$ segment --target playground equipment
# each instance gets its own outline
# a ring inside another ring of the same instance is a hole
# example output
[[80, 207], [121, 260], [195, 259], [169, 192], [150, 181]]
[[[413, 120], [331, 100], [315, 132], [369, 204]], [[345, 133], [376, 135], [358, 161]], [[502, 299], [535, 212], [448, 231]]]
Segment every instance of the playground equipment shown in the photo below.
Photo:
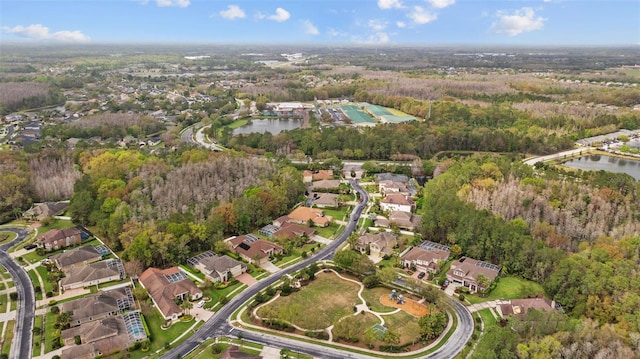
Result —
[[395, 289], [393, 289], [391, 294], [389, 298], [395, 303], [400, 305], [405, 303], [405, 302], [402, 295], [397, 293]]

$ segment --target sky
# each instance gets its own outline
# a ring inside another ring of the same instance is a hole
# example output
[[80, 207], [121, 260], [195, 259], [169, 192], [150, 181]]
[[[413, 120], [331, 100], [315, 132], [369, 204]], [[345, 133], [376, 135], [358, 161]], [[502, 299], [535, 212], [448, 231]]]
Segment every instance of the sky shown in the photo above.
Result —
[[0, 43], [19, 42], [40, 43], [194, 43], [231, 44], [337, 44], [388, 45], [505, 45], [520, 46], [534, 45], [609, 46], [640, 46], [640, 0], [274, 0], [0, 0]]

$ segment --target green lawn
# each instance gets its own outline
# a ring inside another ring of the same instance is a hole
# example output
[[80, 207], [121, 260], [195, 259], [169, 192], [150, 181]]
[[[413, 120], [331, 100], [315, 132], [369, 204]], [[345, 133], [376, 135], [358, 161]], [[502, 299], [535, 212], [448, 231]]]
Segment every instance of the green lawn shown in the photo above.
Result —
[[380, 301], [380, 297], [384, 295], [390, 295], [391, 291], [389, 288], [379, 287], [375, 287], [377, 288], [363, 289], [362, 296], [365, 300], [371, 310], [381, 313], [388, 313], [393, 311], [397, 309], [397, 308], [387, 306], [383, 305]]
[[0, 313], [5, 313], [7, 308], [7, 303], [9, 299], [8, 294], [0, 294]]
[[330, 216], [335, 220], [348, 220], [346, 216], [350, 207], [344, 207], [340, 209], [322, 209], [325, 215]]
[[[34, 333], [33, 338], [33, 344], [32, 357], [35, 357], [40, 356], [41, 350], [41, 339], [42, 339], [41, 335], [35, 335]], [[34, 328], [38, 328], [42, 329], [42, 324], [43, 316], [39, 315], [34, 318]]]
[[13, 339], [13, 336], [15, 324], [15, 320], [9, 320], [6, 324], [6, 330], [2, 347], [2, 354], [6, 354], [8, 356], [10, 352], [11, 348], [11, 343]]
[[329, 226], [325, 227], [314, 227], [316, 234], [317, 234], [325, 238], [332, 238], [333, 236], [337, 235], [337, 232], [340, 227], [339, 225], [335, 224], [330, 224]]
[[9, 242], [16, 238], [17, 235], [15, 233], [11, 232], [6, 232], [2, 231], [2, 228], [0, 228], [0, 243]]
[[71, 228], [76, 226], [73, 222], [69, 220], [57, 219], [53, 219], [51, 224], [47, 226], [43, 226], [39, 228], [38, 229], [38, 233], [41, 234], [53, 229], [62, 229]]
[[[217, 359], [221, 357], [222, 353], [218, 354], [213, 354], [212, 352], [214, 341], [210, 340], [203, 343], [200, 348], [195, 350], [194, 352], [184, 358], [193, 359]], [[255, 355], [259, 355], [261, 351], [261, 348], [253, 348], [242, 346], [240, 346], [240, 351], [244, 353]], [[219, 347], [223, 353], [231, 344], [222, 343], [218, 343], [218, 349]]]
[[495, 327], [499, 326], [497, 321], [493, 315], [490, 309], [483, 309], [479, 311], [478, 312], [484, 323], [484, 329], [486, 330], [491, 327]]
[[473, 304], [498, 299], [516, 299], [534, 295], [537, 294], [543, 294], [544, 291], [541, 285], [537, 283], [516, 277], [501, 277], [496, 287], [488, 296], [484, 297], [477, 295], [465, 295], [466, 299]]
[[44, 331], [45, 345], [45, 353], [51, 352], [53, 349], [52, 344], [52, 339], [60, 336], [60, 330], [54, 328], [57, 319], [57, 315], [50, 312], [47, 312], [45, 316], [45, 327]]
[[274, 263], [277, 267], [284, 268], [283, 265], [288, 263], [288, 265], [291, 265], [298, 261], [292, 262], [291, 261], [297, 258], [301, 259], [301, 253], [306, 250], [307, 255], [312, 255], [311, 249], [317, 247], [318, 243], [311, 243], [309, 244], [304, 244], [301, 248], [297, 248], [293, 249], [289, 255], [282, 257], [282, 259]]
[[332, 273], [319, 273], [314, 281], [299, 291], [285, 297], [281, 297], [269, 304], [260, 308], [258, 312], [261, 317], [278, 318], [295, 324], [303, 328], [311, 330], [325, 328], [347, 315], [353, 314], [353, 306], [360, 301], [356, 294], [360, 286], [354, 283], [343, 280]]
[[189, 273], [194, 275], [196, 277], [203, 281], [205, 280], [205, 275], [198, 270], [192, 267], [184, 265], [179, 265], [180, 268]]
[[203, 290], [203, 295], [211, 298], [211, 301], [205, 303], [204, 308], [208, 309], [213, 307], [219, 302], [221, 298], [226, 296], [229, 300], [232, 297], [231, 292], [236, 294], [240, 292], [239, 290], [235, 292], [235, 290], [246, 285], [240, 282], [233, 284], [221, 289], [216, 289], [214, 285], [211, 288]]
[[53, 283], [48, 280], [49, 276], [49, 273], [46, 267], [42, 266], [37, 266], [36, 269], [38, 273], [39, 273], [44, 285], [44, 288], [42, 288], [43, 292], [53, 291]]
[[[39, 281], [36, 273], [35, 270], [32, 269], [28, 271], [28, 274], [33, 284], [34, 288], [37, 286], [40, 286], [40, 282]], [[42, 292], [45, 290], [42, 287], [40, 293], [36, 293], [36, 300], [42, 300]]]
[[[23, 256], [26, 261], [32, 264], [38, 262], [55, 254], [57, 254], [69, 249], [75, 248], [76, 246], [64, 248], [56, 251], [48, 252], [44, 253], [42, 256], [38, 254], [36, 250], [31, 251]], [[93, 245], [94, 246], [102, 244], [99, 240], [94, 238], [90, 240], [85, 241], [77, 246]]]
[[390, 330], [400, 335], [400, 343], [405, 344], [411, 342], [417, 342], [419, 339], [420, 328], [418, 323], [420, 319], [411, 315], [403, 311], [401, 311], [393, 315], [384, 317], [386, 322], [385, 325]]

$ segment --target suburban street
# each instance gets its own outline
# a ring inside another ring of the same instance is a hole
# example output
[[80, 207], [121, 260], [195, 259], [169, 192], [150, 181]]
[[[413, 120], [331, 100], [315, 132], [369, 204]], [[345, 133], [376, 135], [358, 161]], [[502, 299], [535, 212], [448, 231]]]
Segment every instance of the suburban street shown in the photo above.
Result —
[[[206, 323], [184, 342], [164, 354], [161, 358], [166, 359], [172, 359], [184, 356], [194, 350], [205, 341], [212, 338], [222, 336], [240, 337], [260, 344], [284, 348], [311, 355], [317, 358], [337, 359], [346, 358], [362, 359], [370, 356], [327, 347], [320, 344], [315, 344], [237, 328], [230, 325], [229, 319], [233, 313], [249, 299], [278, 280], [284, 275], [301, 269], [316, 261], [331, 259], [339, 247], [356, 228], [359, 219], [369, 199], [367, 192], [362, 189], [356, 181], [351, 181], [352, 186], [357, 190], [362, 200], [351, 213], [350, 220], [338, 237], [315, 255], [271, 275], [248, 288], [232, 299], [209, 319]], [[424, 357], [437, 359], [452, 358], [462, 349], [471, 336], [474, 328], [471, 313], [460, 303], [451, 299], [451, 305], [454, 313], [458, 318], [457, 328], [444, 345], [435, 352]]]
[[13, 232], [17, 234], [16, 238], [11, 242], [3, 244], [0, 248], [0, 263], [9, 273], [12, 277], [18, 292], [18, 298], [19, 302], [17, 306], [14, 335], [11, 347], [9, 358], [14, 359], [31, 358], [32, 337], [33, 323], [35, 312], [35, 306], [34, 289], [30, 279], [22, 266], [15, 262], [7, 252], [10, 247], [22, 241], [27, 237], [28, 233], [26, 229], [11, 227], [1, 227], [1, 231]]

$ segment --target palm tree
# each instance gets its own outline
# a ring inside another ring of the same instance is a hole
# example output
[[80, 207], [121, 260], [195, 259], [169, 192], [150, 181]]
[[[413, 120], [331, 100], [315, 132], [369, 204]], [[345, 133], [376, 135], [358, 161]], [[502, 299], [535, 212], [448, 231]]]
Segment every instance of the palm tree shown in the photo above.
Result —
[[188, 300], [184, 300], [180, 305], [180, 307], [183, 311], [184, 314], [189, 314], [191, 309], [193, 308], [193, 304], [192, 302]]

